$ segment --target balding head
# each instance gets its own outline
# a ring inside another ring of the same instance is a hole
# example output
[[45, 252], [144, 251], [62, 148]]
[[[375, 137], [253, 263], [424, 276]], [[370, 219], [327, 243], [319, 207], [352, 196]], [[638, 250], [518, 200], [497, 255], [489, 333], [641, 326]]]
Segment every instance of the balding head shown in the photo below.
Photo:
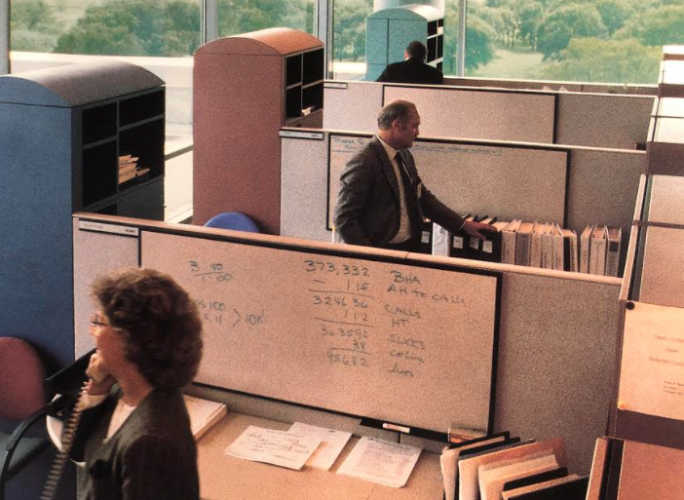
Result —
[[399, 99], [397, 99], [384, 106], [378, 115], [377, 121], [379, 130], [388, 130], [394, 121], [398, 119], [402, 121], [407, 121], [412, 113], [413, 112], [417, 113], [416, 105], [411, 102]]
[[378, 125], [379, 129], [377, 135], [387, 144], [398, 150], [403, 149], [410, 148], [419, 134], [420, 117], [415, 104], [404, 100], [394, 100], [382, 108], [378, 116]]

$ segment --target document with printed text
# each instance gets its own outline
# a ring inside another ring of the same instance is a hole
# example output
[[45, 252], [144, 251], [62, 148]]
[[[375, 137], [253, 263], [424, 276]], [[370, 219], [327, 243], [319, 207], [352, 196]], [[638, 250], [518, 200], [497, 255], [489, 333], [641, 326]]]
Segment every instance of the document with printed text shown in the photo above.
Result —
[[684, 326], [684, 312], [678, 308], [639, 303], [636, 309], [626, 311], [618, 403], [619, 409], [684, 421]]
[[238, 439], [225, 449], [225, 454], [238, 458], [272, 464], [299, 471], [321, 443], [319, 438], [296, 435], [288, 432], [249, 426]]
[[422, 450], [413, 446], [403, 445], [373, 438], [362, 437], [337, 472], [343, 474], [385, 485], [399, 488], [405, 486]]
[[329, 470], [337, 458], [348, 441], [351, 437], [351, 433], [306, 424], [297, 422], [292, 425], [288, 432], [296, 435], [309, 436], [321, 439], [321, 444], [307, 462], [306, 465], [320, 469]]

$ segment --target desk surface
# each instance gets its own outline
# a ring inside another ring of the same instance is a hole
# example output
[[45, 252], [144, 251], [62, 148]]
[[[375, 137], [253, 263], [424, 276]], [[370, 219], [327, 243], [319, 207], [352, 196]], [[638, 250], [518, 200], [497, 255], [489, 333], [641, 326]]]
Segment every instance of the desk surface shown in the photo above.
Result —
[[438, 455], [424, 450], [405, 487], [397, 489], [338, 474], [337, 470], [358, 441], [355, 436], [349, 441], [329, 472], [306, 467], [298, 472], [270, 465], [230, 457], [223, 452], [249, 425], [281, 430], [288, 430], [289, 424], [229, 412], [227, 416], [208, 431], [198, 442], [198, 453], [201, 494], [203, 500], [239, 499], [244, 500], [274, 498], [281, 500], [323, 499], [328, 500], [340, 499], [349, 500], [442, 500], [443, 486]]

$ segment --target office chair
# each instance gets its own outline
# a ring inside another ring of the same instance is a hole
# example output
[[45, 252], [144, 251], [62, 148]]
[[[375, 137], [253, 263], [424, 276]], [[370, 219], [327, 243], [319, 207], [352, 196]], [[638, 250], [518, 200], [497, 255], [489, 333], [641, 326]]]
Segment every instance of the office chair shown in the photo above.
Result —
[[10, 433], [0, 432], [0, 500], [5, 500], [5, 487], [7, 482], [37, 457], [49, 445], [45, 437], [32, 437], [26, 436], [27, 431], [36, 423], [44, 419], [46, 412], [46, 397], [43, 385], [45, 378], [45, 368], [35, 349], [27, 342], [19, 338], [7, 337], [0, 337], [0, 418], [19, 422]]
[[255, 222], [248, 216], [240, 212], [223, 212], [213, 217], [205, 223], [205, 227], [228, 229], [247, 232], [260, 233], [259, 229]]

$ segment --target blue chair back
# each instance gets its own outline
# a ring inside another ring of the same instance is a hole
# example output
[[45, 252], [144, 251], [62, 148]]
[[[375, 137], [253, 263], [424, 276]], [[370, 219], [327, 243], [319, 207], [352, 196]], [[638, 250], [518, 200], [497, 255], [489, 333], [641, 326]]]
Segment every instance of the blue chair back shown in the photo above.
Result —
[[240, 212], [223, 212], [213, 217], [205, 223], [205, 227], [220, 228], [247, 232], [260, 233], [259, 229], [255, 222], [248, 216]]

